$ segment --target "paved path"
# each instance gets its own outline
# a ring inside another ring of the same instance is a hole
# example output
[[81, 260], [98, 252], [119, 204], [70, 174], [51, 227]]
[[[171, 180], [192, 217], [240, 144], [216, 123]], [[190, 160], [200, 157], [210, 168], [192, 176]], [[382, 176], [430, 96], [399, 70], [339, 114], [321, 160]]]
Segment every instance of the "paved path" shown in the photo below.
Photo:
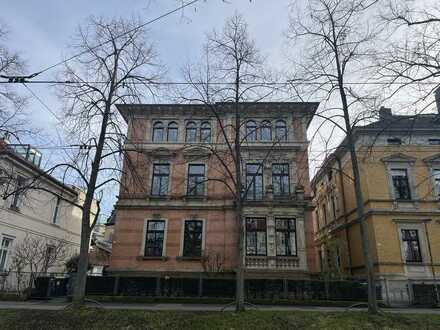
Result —
[[[181, 311], [222, 311], [226, 305], [206, 304], [135, 304], [107, 303], [100, 304], [88, 303], [87, 305], [91, 307], [101, 307], [105, 309], [122, 309], [156, 311], [164, 310]], [[0, 309], [19, 309], [42, 310], [62, 310], [69, 304], [62, 301], [42, 301], [14, 302], [0, 301]], [[304, 306], [286, 306], [264, 305], [260, 305], [252, 308], [255, 308], [259, 310], [280, 311], [305, 311], [328, 312], [346, 312], [349, 310], [344, 307], [326, 307]], [[383, 312], [398, 313], [431, 314], [436, 314], [440, 315], [440, 309], [404, 308], [387, 308], [382, 310]], [[366, 311], [366, 308], [354, 308], [349, 311]], [[232, 306], [226, 309], [227, 311], [234, 310]]]

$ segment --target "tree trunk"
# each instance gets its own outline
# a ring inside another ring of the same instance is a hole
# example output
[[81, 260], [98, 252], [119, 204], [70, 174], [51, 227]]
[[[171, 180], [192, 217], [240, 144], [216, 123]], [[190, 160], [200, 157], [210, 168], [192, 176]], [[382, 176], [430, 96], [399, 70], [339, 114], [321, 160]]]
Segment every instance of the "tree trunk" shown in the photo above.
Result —
[[80, 255], [78, 263], [77, 271], [75, 276], [74, 283], [73, 302], [74, 306], [79, 306], [83, 305], [85, 296], [89, 258], [89, 246], [91, 230], [90, 225], [90, 217], [91, 205], [84, 205], [82, 219], [81, 234], [80, 251]]
[[340, 89], [342, 103], [347, 134], [347, 145], [350, 152], [354, 183], [356, 202], [356, 212], [358, 220], [360, 223], [360, 231], [362, 243], [362, 249], [364, 260], [368, 284], [368, 309], [370, 313], [377, 313], [378, 311], [376, 296], [376, 288], [373, 270], [373, 263], [369, 253], [369, 246], [368, 225], [365, 220], [364, 213], [364, 202], [360, 182], [360, 174], [355, 144], [354, 143], [351, 126], [349, 120], [348, 105], [344, 89]]

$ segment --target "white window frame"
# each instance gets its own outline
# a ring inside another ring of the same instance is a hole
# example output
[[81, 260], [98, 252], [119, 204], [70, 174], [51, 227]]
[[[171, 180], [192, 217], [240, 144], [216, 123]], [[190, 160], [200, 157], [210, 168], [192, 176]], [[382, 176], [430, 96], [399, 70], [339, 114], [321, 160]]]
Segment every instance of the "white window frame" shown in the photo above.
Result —
[[[0, 273], [8, 270], [9, 259], [12, 251], [12, 247], [14, 243], [15, 238], [16, 237], [4, 234], [0, 236], [0, 251], [6, 251], [6, 255], [3, 267], [3, 268], [4, 269], [0, 268]], [[3, 241], [6, 239], [11, 241], [9, 246], [8, 247], [7, 251], [3, 249]], [[1, 253], [0, 255], [0, 261], [1, 259]]]
[[166, 218], [146, 218], [148, 219], [144, 219], [143, 229], [142, 233], [143, 233], [141, 246], [140, 251], [140, 256], [143, 258], [149, 258], [149, 256], [145, 256], [145, 251], [146, 237], [148, 226], [148, 222], [151, 221], [164, 221], [164, 235], [162, 251], [162, 257], [166, 257], [166, 247], [167, 239], [168, 223], [168, 219]]
[[207, 223], [206, 219], [203, 219], [195, 217], [191, 217], [191, 218], [182, 219], [181, 224], [181, 230], [180, 245], [179, 254], [180, 258], [189, 258], [184, 256], [183, 255], [184, 242], [185, 222], [188, 221], [202, 221], [202, 227], [203, 225], [202, 234], [202, 241], [201, 254], [201, 258], [202, 258], [206, 249], [205, 247], [206, 241], [206, 223]]

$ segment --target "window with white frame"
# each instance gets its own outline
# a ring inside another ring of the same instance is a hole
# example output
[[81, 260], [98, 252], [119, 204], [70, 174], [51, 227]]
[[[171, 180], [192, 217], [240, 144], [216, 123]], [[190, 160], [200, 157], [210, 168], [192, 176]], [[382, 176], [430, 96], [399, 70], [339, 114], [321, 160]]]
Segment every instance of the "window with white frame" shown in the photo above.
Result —
[[199, 220], [185, 220], [184, 227], [183, 255], [183, 257], [195, 257], [197, 258], [202, 256], [203, 232], [203, 221]]
[[204, 196], [205, 191], [204, 187], [205, 187], [205, 164], [188, 164], [188, 179], [187, 192], [187, 196], [193, 197], [197, 197]]
[[15, 188], [15, 192], [13, 195], [11, 206], [12, 209], [18, 210], [21, 205], [22, 200], [24, 195], [23, 187], [25, 186], [26, 180], [24, 177], [18, 175]]
[[266, 238], [267, 233], [266, 222], [266, 218], [246, 218], [246, 254], [250, 256], [254, 255], [255, 256], [263, 256], [267, 255]]
[[434, 192], [438, 199], [440, 199], [440, 168], [436, 168], [432, 170], [433, 174], [432, 173], [433, 177], [434, 187]]
[[253, 142], [257, 141], [257, 125], [255, 121], [251, 120], [250, 120], [246, 122], [246, 141], [249, 142]]
[[286, 122], [283, 120], [277, 120], [275, 126], [275, 136], [276, 140], [280, 142], [288, 140], [287, 139], [287, 131]]
[[178, 138], [178, 125], [175, 121], [171, 121], [173, 122], [168, 123], [167, 132], [167, 141], [170, 142], [177, 142]]
[[186, 131], [185, 140], [186, 142], [193, 143], [197, 142], [197, 126], [195, 122], [191, 121], [186, 124]]
[[153, 142], [163, 142], [165, 138], [165, 134], [164, 129], [165, 131], [164, 125], [162, 121], [155, 121], [153, 125], [153, 134], [152, 138]]
[[251, 200], [261, 200], [263, 197], [263, 167], [262, 163], [247, 163], [246, 166], [246, 191], [247, 189], [246, 199]]
[[170, 171], [170, 165], [168, 164], [154, 164], [153, 167], [152, 188], [151, 191], [152, 196], [156, 196], [160, 197], [169, 195], [168, 194], [169, 179]]
[[200, 141], [203, 143], [207, 143], [211, 142], [211, 126], [209, 122], [203, 122], [201, 123], [200, 132]]
[[398, 168], [396, 169], [391, 169], [391, 173], [392, 181], [394, 192], [394, 198], [397, 200], [411, 200], [411, 193], [408, 176], [408, 172], [407, 169]]
[[13, 239], [9, 237], [3, 237], [1, 241], [0, 250], [0, 271], [4, 271], [7, 270], [7, 266], [8, 260], [9, 257], [11, 252]]
[[297, 254], [296, 228], [296, 223], [295, 219], [285, 219], [275, 218], [276, 240], [276, 250], [277, 256], [296, 256]]
[[422, 256], [420, 243], [418, 231], [417, 229], [402, 229], [401, 231], [403, 247], [404, 257], [406, 262], [422, 262]]
[[148, 220], [147, 222], [145, 242], [144, 256], [148, 256], [159, 257], [163, 255], [163, 248], [165, 232], [165, 220]]
[[61, 199], [58, 195], [56, 199], [56, 204], [54, 210], [53, 216], [52, 219], [52, 223], [57, 225], [58, 221], [60, 210]]
[[288, 197], [290, 193], [289, 176], [289, 164], [285, 163], [280, 164], [272, 164], [272, 178], [273, 192], [274, 198], [284, 198]]

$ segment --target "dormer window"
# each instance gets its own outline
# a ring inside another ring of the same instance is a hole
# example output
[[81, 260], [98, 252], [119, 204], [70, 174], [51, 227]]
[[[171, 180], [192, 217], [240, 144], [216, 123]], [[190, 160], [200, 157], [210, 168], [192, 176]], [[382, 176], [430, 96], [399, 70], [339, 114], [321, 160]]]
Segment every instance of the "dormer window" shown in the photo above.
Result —
[[399, 138], [388, 138], [387, 141], [388, 145], [401, 145], [402, 143], [401, 139]]
[[270, 121], [264, 120], [266, 121], [262, 121], [260, 129], [260, 137], [261, 141], [271, 141], [272, 139], [272, 129]]
[[159, 121], [156, 121], [153, 126], [153, 138], [152, 136], [153, 142], [163, 142], [164, 140], [164, 127], [163, 122]]
[[173, 121], [168, 124], [167, 131], [167, 141], [170, 142], [177, 142], [178, 138], [178, 125], [177, 123]]
[[193, 143], [197, 141], [197, 127], [195, 122], [191, 121], [187, 123], [186, 128], [186, 137], [185, 141], [191, 143]]

